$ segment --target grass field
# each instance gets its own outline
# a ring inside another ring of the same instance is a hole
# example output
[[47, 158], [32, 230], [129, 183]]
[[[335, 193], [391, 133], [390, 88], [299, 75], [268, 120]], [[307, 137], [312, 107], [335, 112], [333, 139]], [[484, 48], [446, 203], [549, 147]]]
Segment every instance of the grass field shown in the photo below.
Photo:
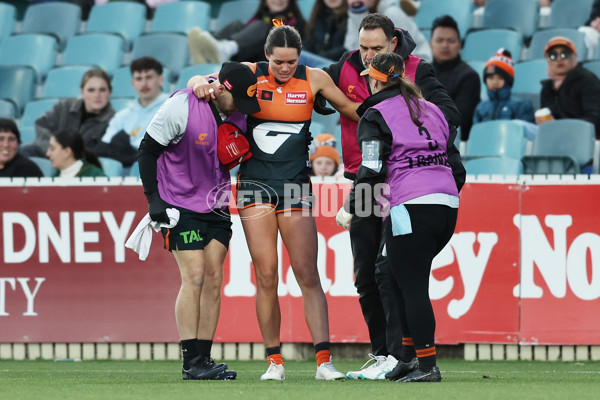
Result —
[[[401, 384], [388, 381], [360, 381], [330, 382], [314, 381], [315, 363], [308, 361], [287, 361], [286, 366], [286, 380], [282, 382], [260, 382], [259, 377], [267, 367], [263, 361], [232, 361], [227, 364], [239, 374], [237, 381], [181, 381], [181, 363], [172, 361], [94, 361], [72, 362], [34, 361], [0, 361], [0, 400], [34, 399], [38, 400], [71, 399], [253, 399], [269, 400], [290, 399], [365, 399], [462, 399], [600, 399], [600, 362], [559, 362], [467, 361], [452, 359], [438, 362], [444, 379], [441, 383], [423, 383]], [[340, 361], [334, 364], [343, 372], [361, 367], [361, 361]]]

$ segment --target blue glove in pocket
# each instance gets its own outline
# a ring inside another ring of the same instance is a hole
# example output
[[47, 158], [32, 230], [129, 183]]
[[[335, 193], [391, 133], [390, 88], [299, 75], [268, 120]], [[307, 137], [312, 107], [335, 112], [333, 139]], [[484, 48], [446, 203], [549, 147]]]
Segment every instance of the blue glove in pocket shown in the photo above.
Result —
[[392, 230], [393, 236], [405, 235], [412, 233], [412, 227], [411, 223], [410, 216], [406, 208], [403, 204], [399, 204], [399, 205], [392, 207], [390, 213], [392, 225]]

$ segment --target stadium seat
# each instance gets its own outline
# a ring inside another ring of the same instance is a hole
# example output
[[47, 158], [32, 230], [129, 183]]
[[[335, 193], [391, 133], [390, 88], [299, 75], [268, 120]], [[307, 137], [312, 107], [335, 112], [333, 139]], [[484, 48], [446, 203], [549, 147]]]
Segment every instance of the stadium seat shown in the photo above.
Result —
[[52, 107], [59, 100], [56, 98], [33, 100], [26, 104], [20, 123], [21, 142], [24, 144], [32, 142], [35, 138], [36, 133], [35, 130], [35, 121]]
[[467, 61], [467, 64], [477, 72], [480, 78], [481, 85], [480, 86], [480, 96], [482, 101], [488, 99], [487, 88], [484, 82], [483, 81], [483, 73], [485, 66], [486, 61], [480, 60], [470, 60], [472, 61]]
[[572, 40], [577, 50], [578, 59], [580, 62], [586, 60], [587, 48], [585, 44], [585, 34], [575, 29], [562, 28], [564, 29], [551, 29], [539, 30], [534, 33], [527, 53], [527, 59], [531, 60], [540, 59], [544, 59], [544, 51], [547, 43], [553, 36], [564, 36]]
[[81, 8], [75, 4], [64, 2], [46, 2], [48, 3], [33, 4], [28, 7], [25, 13], [21, 28], [21, 33], [44, 33], [49, 34], [57, 38], [59, 46], [59, 51], [62, 51], [66, 45], [67, 39], [78, 32], [81, 21]]
[[504, 157], [520, 160], [523, 156], [525, 152], [526, 142], [525, 129], [523, 125], [509, 120], [493, 120], [472, 125], [467, 145], [465, 156], [465, 160], [487, 156]]
[[134, 97], [119, 97], [117, 98], [112, 98], [111, 97], [110, 102], [114, 110], [117, 112], [129, 106], [136, 98]]
[[123, 167], [122, 163], [116, 160], [110, 158], [104, 157], [99, 157], [99, 160], [102, 166], [104, 173], [109, 177], [121, 177], [123, 174]]
[[259, 5], [259, 0], [234, 0], [232, 1], [222, 2], [217, 17], [215, 31], [218, 31], [232, 21], [238, 19], [245, 23], [250, 20], [257, 10]]
[[177, 2], [163, 4], [157, 7], [152, 22], [151, 32], [173, 32], [185, 34], [191, 29], [196, 26], [206, 31], [210, 28], [210, 4], [202, 1], [179, 1]]
[[14, 104], [16, 115], [20, 116], [25, 104], [34, 98], [36, 87], [36, 73], [33, 68], [26, 66], [0, 66], [0, 99], [9, 100]]
[[129, 176], [140, 178], [139, 166], [138, 161], [135, 161], [130, 168], [129, 172]]
[[188, 80], [193, 76], [198, 75], [208, 75], [212, 73], [219, 72], [221, 65], [217, 64], [208, 63], [206, 64], [201, 64], [189, 66], [181, 70], [178, 80], [176, 84], [176, 89], [181, 89], [186, 88]]
[[17, 114], [15, 107], [15, 106], [12, 102], [8, 100], [0, 99], [0, 118], [16, 119]]
[[591, 61], [593, 62], [589, 62], [582, 64], [584, 68], [585, 68], [591, 71], [592, 72], [600, 79], [600, 61]]
[[54, 174], [56, 170], [52, 165], [51, 161], [48, 159], [43, 157], [39, 157], [31, 156], [32, 157], [27, 157], [36, 164], [40, 168], [43, 173], [45, 177], [52, 177]]
[[556, 28], [576, 28], [580, 26], [583, 26], [590, 16], [593, 0], [553, 0], [551, 6], [551, 12], [549, 20], [549, 26]]
[[40, 34], [24, 34], [11, 36], [7, 38], [0, 43], [0, 65], [25, 65], [30, 66], [36, 70], [38, 82], [42, 82], [48, 72], [54, 65], [56, 57], [56, 40], [48, 35]]
[[72, 37], [68, 40], [62, 64], [66, 66], [69, 65], [87, 65], [88, 68], [99, 67], [111, 75], [120, 67], [123, 56], [122, 48], [123, 44], [123, 40], [120, 36], [112, 34], [94, 33]]
[[128, 51], [132, 46], [134, 41], [144, 30], [146, 22], [146, 7], [142, 4], [130, 1], [116, 1], [94, 6], [91, 10], [87, 23], [87, 27], [86, 31], [89, 33], [114, 33], [119, 35], [124, 39], [125, 51]]
[[514, 29], [521, 33], [524, 39], [528, 40], [539, 26], [539, 0], [487, 0], [484, 7], [483, 24], [483, 28], [495, 28]]
[[540, 125], [538, 134], [534, 140], [532, 154], [523, 158], [524, 173], [579, 173], [581, 168], [589, 164], [593, 159], [595, 132], [594, 125], [586, 121], [574, 119], [561, 119], [545, 123]]
[[4, 39], [10, 36], [13, 32], [16, 20], [16, 10], [14, 6], [10, 4], [4, 3], [0, 3], [0, 43], [2, 43]]
[[494, 54], [496, 50], [502, 47], [508, 49], [511, 53], [515, 62], [519, 62], [521, 50], [523, 43], [522, 35], [517, 31], [506, 29], [486, 29], [484, 30], [474, 31], [467, 34], [464, 46], [461, 52], [461, 57], [466, 61], [471, 61], [475, 60], [486, 61]]
[[547, 79], [548, 79], [547, 72], [547, 62], [543, 59], [536, 60], [528, 61], [515, 64], [514, 68], [515, 74], [515, 78], [513, 86], [513, 92], [526, 93], [534, 93], [539, 97], [541, 90], [541, 81]]
[[297, 3], [300, 10], [305, 20], [307, 21], [310, 19], [314, 5], [316, 1], [317, 0], [297, 0]]
[[[336, 128], [340, 123], [340, 116], [337, 112], [332, 114], [326, 115], [319, 114], [313, 111], [312, 117], [312, 121], [321, 124], [323, 128], [323, 132], [329, 133], [333, 133]], [[338, 147], [342, 144], [338, 143]], [[314, 137], [314, 131], [313, 134]]]
[[481, 174], [490, 175], [496, 174], [507, 175], [520, 175], [523, 171], [523, 166], [521, 161], [515, 159], [503, 157], [480, 157], [482, 158], [472, 159], [465, 162], [465, 168], [468, 174], [472, 174], [477, 175]]
[[88, 66], [63, 66], [50, 70], [46, 79], [42, 92], [42, 98], [55, 98], [76, 97], [80, 97], [81, 93], [81, 82], [83, 75], [91, 68]]
[[444, 15], [451, 15], [457, 22], [461, 38], [464, 39], [471, 26], [473, 14], [473, 2], [470, 0], [428, 0], [420, 3], [418, 11], [415, 17], [415, 21], [420, 30], [431, 29], [433, 21], [438, 17]]
[[171, 82], [176, 81], [180, 71], [187, 65], [190, 58], [187, 40], [185, 35], [173, 33], [152, 33], [138, 37], [134, 44], [131, 59], [136, 59], [143, 56], [150, 56], [156, 59], [169, 69], [169, 76], [165, 75], [166, 81]]

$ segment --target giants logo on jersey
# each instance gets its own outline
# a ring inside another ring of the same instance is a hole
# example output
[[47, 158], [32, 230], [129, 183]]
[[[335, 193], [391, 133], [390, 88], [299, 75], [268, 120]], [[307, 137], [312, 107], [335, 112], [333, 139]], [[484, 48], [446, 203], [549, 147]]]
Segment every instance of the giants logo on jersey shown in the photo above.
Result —
[[294, 105], [303, 105], [307, 104], [308, 100], [308, 96], [307, 92], [286, 92], [285, 104]]

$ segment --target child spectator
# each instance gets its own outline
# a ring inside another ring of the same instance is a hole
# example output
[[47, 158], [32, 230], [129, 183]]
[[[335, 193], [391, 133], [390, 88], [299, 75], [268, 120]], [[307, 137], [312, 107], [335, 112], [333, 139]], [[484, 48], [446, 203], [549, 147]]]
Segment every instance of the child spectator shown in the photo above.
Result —
[[534, 111], [531, 102], [510, 97], [514, 80], [514, 63], [508, 50], [500, 48], [497, 53], [486, 62], [484, 69], [483, 80], [487, 87], [488, 97], [489, 100], [480, 102], [476, 107], [473, 119], [473, 123], [502, 119], [518, 119], [533, 123], [534, 121]]
[[311, 175], [316, 176], [334, 176], [338, 172], [340, 161], [340, 157], [336, 147], [336, 140], [334, 136], [328, 133], [324, 133], [317, 136], [310, 150], [310, 161], [312, 165]]

